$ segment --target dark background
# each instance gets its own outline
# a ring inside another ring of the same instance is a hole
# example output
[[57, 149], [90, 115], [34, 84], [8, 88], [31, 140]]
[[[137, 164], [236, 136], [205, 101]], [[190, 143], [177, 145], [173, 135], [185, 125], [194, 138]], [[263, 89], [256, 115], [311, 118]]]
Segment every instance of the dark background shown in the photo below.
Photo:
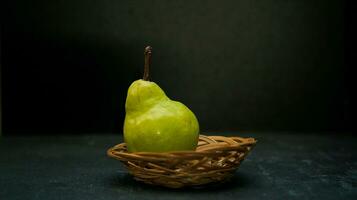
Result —
[[285, 0], [245, 1], [233, 0], [217, 1], [213, 0], [171, 1], [158, 0], [154, 1], [89, 1], [85, 0], [67, 1], [4, 1], [1, 6], [2, 126], [3, 134], [28, 133], [64, 133], [121, 132], [125, 113], [124, 106], [128, 85], [142, 76], [143, 50], [146, 45], [153, 45], [153, 65], [151, 71], [151, 79], [160, 85], [170, 98], [183, 102], [197, 115], [202, 131], [259, 131], [278, 130], [301, 131], [349, 131], [351, 127], [349, 76], [349, 66], [345, 64], [344, 43], [344, 0]]

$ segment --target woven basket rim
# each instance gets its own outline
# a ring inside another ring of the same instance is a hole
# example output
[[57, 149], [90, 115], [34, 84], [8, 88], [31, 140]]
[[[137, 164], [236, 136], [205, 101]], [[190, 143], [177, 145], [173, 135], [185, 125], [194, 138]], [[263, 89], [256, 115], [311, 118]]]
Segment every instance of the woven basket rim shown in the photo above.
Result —
[[208, 150], [202, 150], [202, 151], [199, 149], [200, 145], [199, 143], [196, 149], [196, 150], [177, 151], [157, 152], [127, 152], [126, 148], [126, 144], [124, 142], [116, 145], [112, 147], [107, 150], [107, 154], [108, 156], [116, 158], [117, 157], [112, 155], [112, 153], [120, 147], [123, 151], [125, 147], [125, 152], [116, 152], [116, 154], [119, 154], [123, 156], [134, 156], [136, 155], [141, 157], [144, 156], [150, 157], [153, 156], [163, 157], [170, 156], [195, 155], [206, 155], [215, 154], [220, 150], [224, 149], [225, 150], [235, 150], [241, 148], [245, 146], [255, 146], [255, 145], [258, 141], [257, 139], [250, 137], [244, 138], [246, 137], [230, 136], [221, 136], [211, 135], [207, 136], [207, 135], [200, 134], [199, 136], [200, 140], [207, 140], [214, 141], [214, 143], [217, 143], [217, 141], [211, 139], [213, 138], [217, 140], [221, 139], [222, 140], [226, 141], [233, 140], [238, 140], [242, 142], [240, 143], [222, 144], [221, 146], [217, 146], [217, 144], [210, 149]]

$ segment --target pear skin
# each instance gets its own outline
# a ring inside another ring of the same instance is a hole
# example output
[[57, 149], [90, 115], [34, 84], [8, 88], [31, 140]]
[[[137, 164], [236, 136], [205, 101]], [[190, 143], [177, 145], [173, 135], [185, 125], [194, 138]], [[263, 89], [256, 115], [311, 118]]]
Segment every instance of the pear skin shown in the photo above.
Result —
[[164, 92], [156, 83], [149, 81], [140, 79], [132, 83], [128, 90], [125, 107], [126, 113], [124, 124], [124, 140], [127, 146], [128, 152], [162, 152], [177, 151], [194, 150], [197, 146], [199, 134], [199, 124], [197, 119], [193, 112], [182, 103], [169, 99]]

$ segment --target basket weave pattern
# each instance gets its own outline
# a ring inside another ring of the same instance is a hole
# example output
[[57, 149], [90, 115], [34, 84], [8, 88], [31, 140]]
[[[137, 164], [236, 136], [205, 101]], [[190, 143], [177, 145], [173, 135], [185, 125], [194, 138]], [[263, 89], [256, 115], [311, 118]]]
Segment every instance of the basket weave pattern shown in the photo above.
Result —
[[182, 151], [159, 153], [146, 152], [128, 153], [126, 147], [126, 143], [121, 143], [111, 148], [106, 152], [109, 156], [119, 160], [126, 166], [130, 173], [134, 176], [136, 180], [155, 185], [159, 185], [174, 188], [178, 188], [186, 186], [195, 186], [202, 185], [214, 182], [222, 182], [228, 179], [238, 167], [256, 143], [255, 138], [228, 137], [218, 136], [210, 136], [200, 135], [198, 146], [196, 151]]

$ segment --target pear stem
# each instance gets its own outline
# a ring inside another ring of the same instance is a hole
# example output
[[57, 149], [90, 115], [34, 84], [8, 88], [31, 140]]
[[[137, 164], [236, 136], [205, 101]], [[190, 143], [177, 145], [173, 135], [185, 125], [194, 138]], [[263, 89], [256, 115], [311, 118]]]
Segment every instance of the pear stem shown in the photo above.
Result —
[[152, 48], [151, 46], [147, 46], [145, 49], [144, 54], [145, 63], [144, 64], [144, 71], [143, 80], [148, 81], [149, 81], [149, 71], [151, 62]]

